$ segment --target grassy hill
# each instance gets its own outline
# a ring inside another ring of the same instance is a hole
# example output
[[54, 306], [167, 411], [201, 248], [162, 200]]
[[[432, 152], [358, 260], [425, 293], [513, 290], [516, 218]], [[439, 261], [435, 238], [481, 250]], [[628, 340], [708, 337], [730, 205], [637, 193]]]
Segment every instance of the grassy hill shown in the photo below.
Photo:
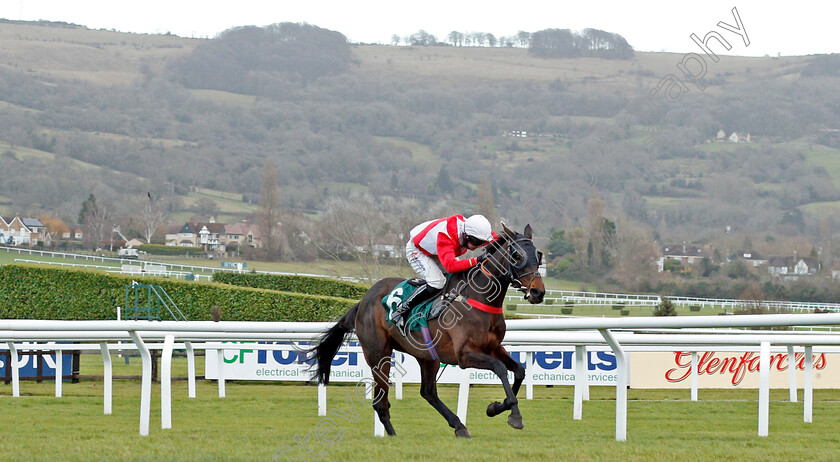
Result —
[[[722, 56], [719, 62], [709, 64], [702, 92], [689, 82], [684, 97], [653, 112], [644, 100], [667, 75], [679, 75], [680, 53], [637, 53], [630, 60], [539, 58], [522, 48], [350, 46], [347, 70], [309, 78], [301, 69], [260, 69], [269, 60], [257, 47], [237, 54], [254, 58], [254, 68], [229, 70], [221, 52], [205, 45], [225, 43], [166, 35], [127, 34], [60, 23], [4, 21], [0, 22], [0, 105], [0, 155], [15, 181], [0, 183], [0, 213], [47, 211], [73, 220], [82, 201], [92, 192], [109, 201], [122, 216], [129, 216], [148, 190], [169, 201], [174, 222], [209, 211], [225, 220], [236, 221], [254, 213], [259, 194], [261, 169], [267, 158], [277, 160], [284, 208], [315, 211], [331, 196], [367, 192], [383, 197], [421, 197], [429, 201], [446, 201], [459, 211], [475, 201], [475, 189], [485, 175], [492, 181], [500, 215], [526, 223], [533, 215], [522, 198], [537, 195], [564, 203], [535, 228], [545, 236], [551, 227], [576, 225], [584, 219], [587, 199], [595, 186], [603, 192], [610, 217], [631, 216], [662, 235], [688, 233], [735, 223], [747, 232], [789, 232], [780, 218], [795, 208], [805, 213], [805, 222], [794, 232], [815, 234], [816, 223], [840, 204], [840, 148], [821, 144], [820, 129], [840, 126], [836, 110], [838, 81], [831, 76], [803, 77], [813, 57], [758, 58]], [[184, 59], [218, 59], [218, 76], [232, 75], [231, 80], [199, 83], [183, 82]], [[658, 135], [652, 142], [639, 135], [639, 125], [627, 126], [628, 116], [648, 117], [656, 123]], [[706, 143], [719, 131], [751, 133], [753, 144]], [[643, 211], [629, 211], [622, 198], [635, 193], [644, 200]], [[442, 168], [452, 172], [452, 189], [441, 191], [436, 180]], [[506, 136], [513, 130], [527, 130], [529, 138]], [[734, 190], [743, 202], [727, 201]], [[228, 36], [229, 46], [245, 46]]]
[[23, 70], [32, 75], [47, 76], [60, 79], [81, 80], [105, 86], [132, 83], [149, 71], [161, 70], [167, 59], [190, 52], [197, 41], [168, 35], [129, 34], [103, 30], [93, 30], [80, 26], [62, 23], [4, 21], [0, 30], [0, 47], [3, 65]]

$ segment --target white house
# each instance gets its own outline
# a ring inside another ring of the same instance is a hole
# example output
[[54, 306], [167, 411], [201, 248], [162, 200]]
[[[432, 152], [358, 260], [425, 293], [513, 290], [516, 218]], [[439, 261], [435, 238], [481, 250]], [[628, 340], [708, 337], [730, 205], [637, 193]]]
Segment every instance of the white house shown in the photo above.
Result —
[[707, 257], [711, 258], [712, 254], [711, 247], [691, 244], [664, 245], [661, 249], [662, 256], [657, 261], [658, 272], [664, 272], [664, 264], [666, 260], [676, 260], [685, 265], [692, 265]]
[[738, 250], [736, 253], [736, 258], [744, 260], [753, 267], [759, 267], [768, 264], [768, 260], [762, 257], [759, 253], [752, 250]]
[[768, 259], [768, 270], [772, 275], [781, 277], [790, 280], [803, 276], [816, 274], [820, 268], [819, 262], [815, 258], [790, 256], [775, 256]]

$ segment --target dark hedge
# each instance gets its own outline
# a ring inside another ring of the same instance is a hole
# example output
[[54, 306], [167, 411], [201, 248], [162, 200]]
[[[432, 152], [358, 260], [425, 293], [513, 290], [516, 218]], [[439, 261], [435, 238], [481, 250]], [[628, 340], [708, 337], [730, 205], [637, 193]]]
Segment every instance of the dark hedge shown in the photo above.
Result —
[[[142, 284], [161, 285], [188, 320], [211, 320], [211, 306], [218, 305], [221, 309], [223, 321], [334, 321], [355, 304], [355, 300], [344, 298], [302, 294], [256, 288], [240, 287], [218, 283], [191, 282], [157, 277], [126, 276], [81, 269], [61, 269], [39, 266], [3, 265], [0, 269], [0, 319], [110, 320], [116, 318], [116, 307], [126, 304], [126, 287], [134, 280]], [[172, 319], [163, 309], [162, 319]], [[133, 290], [129, 301], [133, 305]]]

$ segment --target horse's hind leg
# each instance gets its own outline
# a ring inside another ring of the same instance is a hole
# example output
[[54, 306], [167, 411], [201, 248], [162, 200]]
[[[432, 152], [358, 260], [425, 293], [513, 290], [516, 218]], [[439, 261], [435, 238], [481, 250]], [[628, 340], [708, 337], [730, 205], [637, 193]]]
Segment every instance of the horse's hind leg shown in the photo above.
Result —
[[[370, 357], [366, 358], [372, 370], [374, 383], [373, 407], [385, 429], [386, 433], [390, 436], [396, 436], [395, 431], [390, 420], [390, 403], [388, 398], [391, 361], [391, 353], [390, 348], [385, 352], [383, 352], [375, 358]], [[371, 361], [373, 358], [375, 362]]]
[[456, 436], [470, 438], [471, 436], [465, 425], [460, 420], [438, 397], [436, 386], [436, 375], [440, 365], [439, 361], [418, 358], [421, 370], [421, 396], [441, 414], [446, 420], [450, 427], [454, 429]]

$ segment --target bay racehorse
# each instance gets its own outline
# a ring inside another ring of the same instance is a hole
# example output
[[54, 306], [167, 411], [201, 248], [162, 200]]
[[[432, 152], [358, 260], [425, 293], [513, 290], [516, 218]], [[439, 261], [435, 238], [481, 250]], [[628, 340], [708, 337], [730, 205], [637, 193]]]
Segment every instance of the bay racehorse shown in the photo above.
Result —
[[[437, 397], [436, 376], [441, 363], [493, 371], [501, 380], [505, 393], [503, 402], [494, 402], [487, 406], [487, 415], [492, 417], [510, 409], [508, 424], [514, 428], [524, 428], [516, 396], [525, 375], [525, 368], [501, 346], [506, 330], [502, 306], [509, 285], [524, 292], [526, 299], [533, 304], [541, 303], [546, 292], [539, 272], [542, 256], [533, 243], [531, 225], [526, 226], [522, 234], [509, 230], [503, 223], [504, 233], [486, 246], [487, 259], [466, 272], [452, 274], [444, 290], [443, 309], [440, 316], [428, 322], [425, 340], [419, 332], [410, 331], [405, 337], [390, 321], [382, 301], [403, 278], [387, 278], [376, 282], [359, 302], [337, 321], [324, 335], [310, 353], [317, 380], [324, 384], [329, 382], [331, 362], [341, 345], [354, 329], [374, 378], [374, 408], [388, 435], [396, 435], [390, 419], [388, 394], [392, 351], [397, 350], [414, 356], [419, 363], [421, 371], [421, 394], [446, 420], [457, 436], [471, 437], [463, 422]], [[514, 383], [509, 384], [508, 371], [514, 371]]]

